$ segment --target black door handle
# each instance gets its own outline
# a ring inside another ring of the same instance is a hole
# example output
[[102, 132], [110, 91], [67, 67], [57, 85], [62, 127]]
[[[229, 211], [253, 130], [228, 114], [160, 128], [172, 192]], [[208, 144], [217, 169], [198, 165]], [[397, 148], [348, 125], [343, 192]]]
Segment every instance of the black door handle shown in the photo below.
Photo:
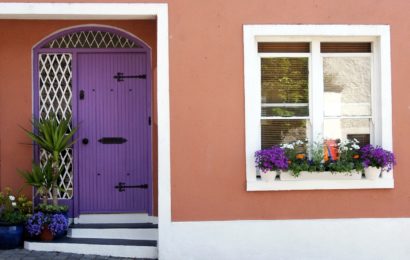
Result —
[[83, 138], [82, 141], [83, 144], [86, 145], [90, 142], [89, 141], [87, 138]]

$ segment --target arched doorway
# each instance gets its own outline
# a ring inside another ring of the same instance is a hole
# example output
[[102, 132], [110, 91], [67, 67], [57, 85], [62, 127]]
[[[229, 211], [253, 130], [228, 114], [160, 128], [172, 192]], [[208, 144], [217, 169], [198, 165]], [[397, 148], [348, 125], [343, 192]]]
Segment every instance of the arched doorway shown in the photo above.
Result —
[[[33, 49], [34, 116], [44, 119], [54, 113], [59, 119], [71, 116], [73, 125], [78, 126], [77, 141], [73, 148], [66, 151], [62, 157], [62, 173], [59, 182], [61, 189], [60, 200], [72, 201], [74, 217], [80, 214], [97, 213], [152, 212], [152, 165], [151, 100], [151, 49], [142, 41], [133, 35], [117, 28], [93, 25], [70, 28], [55, 33], [38, 43]], [[44, 156], [40, 150], [38, 157]]]

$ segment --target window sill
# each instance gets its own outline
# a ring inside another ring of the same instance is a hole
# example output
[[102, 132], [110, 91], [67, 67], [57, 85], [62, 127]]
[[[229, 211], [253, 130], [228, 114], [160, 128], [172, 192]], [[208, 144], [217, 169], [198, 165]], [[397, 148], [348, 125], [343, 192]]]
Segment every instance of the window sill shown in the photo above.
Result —
[[247, 182], [247, 191], [275, 191], [298, 190], [328, 190], [351, 189], [390, 189], [394, 188], [394, 178], [380, 178], [376, 180], [370, 180], [363, 178], [359, 180], [311, 180], [289, 181], [282, 181], [278, 179], [272, 182], [266, 182], [259, 179]]

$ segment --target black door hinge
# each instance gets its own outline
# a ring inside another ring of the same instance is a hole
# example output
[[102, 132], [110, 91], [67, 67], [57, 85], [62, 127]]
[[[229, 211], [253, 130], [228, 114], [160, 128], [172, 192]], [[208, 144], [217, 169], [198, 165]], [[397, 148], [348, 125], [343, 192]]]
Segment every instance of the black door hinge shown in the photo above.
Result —
[[151, 117], [149, 116], [148, 120], [148, 124], [151, 125]]
[[79, 96], [80, 100], [83, 100], [85, 96], [84, 90], [80, 90]]

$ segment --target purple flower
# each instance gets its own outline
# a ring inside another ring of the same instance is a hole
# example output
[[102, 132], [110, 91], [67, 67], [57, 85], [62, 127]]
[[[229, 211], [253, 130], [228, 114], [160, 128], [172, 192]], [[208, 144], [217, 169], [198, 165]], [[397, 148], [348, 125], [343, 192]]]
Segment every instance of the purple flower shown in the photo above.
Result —
[[360, 153], [360, 157], [362, 160], [363, 165], [365, 168], [370, 167], [375, 167], [385, 169], [388, 171], [390, 171], [396, 163], [395, 157], [393, 153], [389, 151], [385, 150], [381, 147], [379, 146], [375, 146], [375, 147], [370, 144], [363, 147], [361, 147], [359, 153]]
[[48, 225], [48, 229], [52, 232], [53, 236], [68, 229], [68, 221], [66, 217], [62, 214], [58, 213], [49, 215], [42, 212], [38, 212], [34, 214], [27, 220], [26, 228], [28, 232], [31, 236], [35, 236], [40, 235], [40, 234], [45, 227], [47, 225]]
[[48, 225], [49, 230], [51, 231], [53, 235], [55, 235], [62, 232], [67, 230], [68, 228], [68, 222], [66, 217], [62, 214], [58, 214], [60, 213], [51, 215], [50, 219], [50, 223]]
[[44, 228], [44, 225], [47, 220], [47, 218], [42, 212], [38, 212], [34, 214], [27, 220], [26, 228], [28, 232], [31, 236], [34, 236], [39, 235]]
[[288, 168], [288, 159], [285, 154], [285, 150], [279, 147], [275, 146], [269, 149], [260, 150], [255, 153], [255, 159], [256, 167], [260, 169], [263, 172], [278, 170], [287, 170]]

